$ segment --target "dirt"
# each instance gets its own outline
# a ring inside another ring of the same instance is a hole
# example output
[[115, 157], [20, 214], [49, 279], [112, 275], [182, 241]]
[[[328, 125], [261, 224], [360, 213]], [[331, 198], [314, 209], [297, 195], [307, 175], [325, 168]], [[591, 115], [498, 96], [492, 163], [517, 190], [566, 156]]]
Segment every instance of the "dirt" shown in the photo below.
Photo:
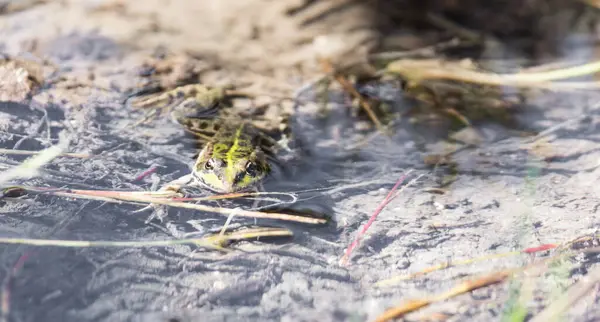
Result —
[[[302, 191], [300, 207], [331, 215], [331, 224], [316, 227], [262, 220], [257, 224], [287, 227], [296, 234], [291, 240], [241, 242], [228, 254], [185, 245], [141, 248], [69, 248], [4, 245], [0, 248], [2, 289], [4, 321], [371, 321], [388, 308], [409, 300], [447, 291], [468, 277], [525, 265], [548, 256], [548, 252], [514, 256], [453, 267], [382, 288], [373, 284], [386, 278], [416, 272], [436, 264], [513, 251], [544, 244], [567, 242], [581, 236], [598, 233], [600, 195], [598, 173], [600, 119], [597, 93], [532, 93], [517, 119], [534, 131], [552, 130], [538, 137], [519, 137], [505, 127], [484, 122], [477, 125], [485, 141], [478, 146], [461, 150], [452, 156], [452, 164], [431, 170], [422, 159], [461, 147], [440, 139], [435, 130], [403, 121], [396, 125], [394, 136], [374, 135], [375, 129], [356, 122], [342, 93], [331, 93], [327, 113], [323, 116], [314, 87], [304, 93], [294, 125], [311, 157], [293, 166], [287, 180], [266, 184], [269, 191]], [[359, 60], [378, 43], [394, 42], [381, 38], [381, 24], [373, 7], [349, 1], [331, 3], [294, 1], [20, 1], [0, 9], [0, 50], [9, 57], [0, 67], [0, 149], [40, 150], [57, 143], [59, 132], [66, 131], [72, 138], [69, 151], [94, 155], [88, 159], [61, 157], [44, 167], [37, 178], [17, 182], [32, 186], [135, 191], [147, 190], [187, 173], [195, 152], [180, 128], [166, 119], [133, 129], [127, 127], [143, 115], [124, 106], [123, 98], [148, 82], [148, 70], [155, 71], [151, 82], [167, 88], [190, 79], [212, 84], [248, 85], [268, 102], [268, 96], [289, 95], [321, 75], [313, 42], [315, 35], [341, 36], [340, 57]], [[225, 217], [172, 208], [166, 221], [144, 224], [149, 212], [134, 212], [141, 207], [38, 195], [0, 201], [0, 237], [78, 240], [163, 240], [220, 229]], [[436, 303], [408, 316], [409, 321], [423, 320], [498, 321], [506, 316], [523, 279], [515, 279]], [[532, 281], [535, 292], [524, 301], [530, 316], [534, 316], [572, 285], [599, 267], [597, 254], [570, 257]], [[399, 177], [409, 169], [414, 169], [408, 180], [425, 175], [386, 206], [347, 266], [338, 265], [346, 248]], [[600, 319], [600, 293], [597, 287], [565, 312], [565, 321], [595, 321]], [[0, 172], [14, 166], [27, 157], [0, 153]], [[419, 47], [422, 39], [404, 29], [394, 35]], [[425, 192], [443, 181], [449, 181], [444, 194]], [[134, 179], [154, 164], [157, 172], [140, 180]], [[404, 108], [408, 101], [396, 95], [396, 107]], [[255, 222], [234, 217], [233, 226]]]

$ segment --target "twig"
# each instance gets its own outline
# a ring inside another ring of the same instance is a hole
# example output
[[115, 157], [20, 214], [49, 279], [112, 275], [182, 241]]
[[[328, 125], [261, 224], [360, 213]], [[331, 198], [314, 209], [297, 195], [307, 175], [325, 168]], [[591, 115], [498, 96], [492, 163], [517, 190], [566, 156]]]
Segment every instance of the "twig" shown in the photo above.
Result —
[[[65, 191], [48, 191], [47, 193], [58, 196], [72, 198], [77, 198], [98, 200], [99, 197], [103, 201], [120, 203], [121, 201], [136, 202], [165, 205], [173, 207], [183, 208], [215, 213], [226, 216], [228, 216], [234, 212], [236, 216], [256, 218], [271, 219], [290, 221], [313, 224], [323, 224], [327, 223], [327, 219], [300, 216], [281, 213], [252, 211], [240, 209], [236, 209], [213, 207], [204, 205], [173, 201], [167, 198], [163, 198], [151, 197], [129, 192], [107, 191], [96, 191], [72, 189]], [[45, 191], [32, 189], [34, 191], [43, 193]]]

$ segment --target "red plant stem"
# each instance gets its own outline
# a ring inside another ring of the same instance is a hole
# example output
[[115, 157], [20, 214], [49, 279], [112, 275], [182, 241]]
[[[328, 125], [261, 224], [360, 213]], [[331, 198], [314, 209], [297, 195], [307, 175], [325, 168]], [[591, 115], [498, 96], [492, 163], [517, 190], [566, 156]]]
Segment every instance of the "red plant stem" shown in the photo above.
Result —
[[28, 252], [20, 256], [13, 266], [12, 270], [8, 273], [2, 286], [2, 290], [0, 294], [0, 322], [8, 321], [8, 316], [10, 312], [10, 287], [12, 283], [14, 277], [23, 266], [25, 262], [30, 256], [32, 253]]
[[135, 178], [134, 181], [139, 181], [151, 174], [155, 172], [157, 170], [157, 166], [155, 165], [153, 165], [148, 168], [148, 169], [144, 171]]
[[535, 247], [527, 248], [522, 251], [525, 253], [533, 253], [546, 250], [553, 249], [559, 246], [555, 244], [544, 244]]
[[354, 240], [347, 249], [342, 259], [342, 263], [346, 264], [349, 259], [352, 252], [359, 244], [363, 236], [367, 231], [373, 223], [379, 214], [384, 208], [393, 198], [393, 194], [408, 175], [405, 172], [398, 180], [394, 186], [389, 192], [385, 198], [374, 211], [368, 221], [359, 232]]

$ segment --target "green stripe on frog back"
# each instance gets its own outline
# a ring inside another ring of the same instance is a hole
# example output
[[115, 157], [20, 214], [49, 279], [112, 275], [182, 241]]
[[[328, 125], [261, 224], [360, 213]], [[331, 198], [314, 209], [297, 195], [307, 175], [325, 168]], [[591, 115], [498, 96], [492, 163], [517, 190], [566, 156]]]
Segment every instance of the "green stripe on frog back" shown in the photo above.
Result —
[[242, 123], [234, 127], [224, 125], [212, 140], [213, 144], [213, 157], [226, 161], [229, 165], [235, 163], [235, 161], [250, 155], [254, 151], [253, 142], [254, 140], [251, 133], [248, 133], [247, 125]]
[[253, 152], [254, 148], [252, 145], [253, 141], [252, 135], [248, 132], [247, 125], [243, 123], [238, 126], [235, 133], [233, 142], [229, 150], [226, 155], [226, 157], [228, 164], [232, 164], [241, 158], [247, 157]]

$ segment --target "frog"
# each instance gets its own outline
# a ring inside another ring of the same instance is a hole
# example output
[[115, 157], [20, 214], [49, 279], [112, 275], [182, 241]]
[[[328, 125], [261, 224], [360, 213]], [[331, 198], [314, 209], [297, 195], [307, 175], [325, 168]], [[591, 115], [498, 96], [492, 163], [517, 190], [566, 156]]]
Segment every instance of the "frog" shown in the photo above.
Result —
[[207, 189], [212, 192], [224, 194], [255, 190], [260, 190], [263, 183], [271, 173], [274, 165], [283, 166], [281, 154], [294, 155], [294, 151], [291, 146], [292, 136], [289, 126], [290, 114], [286, 113], [273, 117], [256, 115], [249, 110], [236, 110], [232, 108], [232, 99], [236, 97], [248, 97], [248, 93], [244, 93], [229, 86], [209, 86], [202, 84], [188, 84], [166, 91], [148, 95], [131, 95], [126, 104], [135, 109], [149, 109], [152, 117], [167, 111], [172, 121], [194, 136], [198, 145], [199, 151], [189, 173], [163, 186], [160, 190], [180, 193], [182, 188], [193, 186]]

